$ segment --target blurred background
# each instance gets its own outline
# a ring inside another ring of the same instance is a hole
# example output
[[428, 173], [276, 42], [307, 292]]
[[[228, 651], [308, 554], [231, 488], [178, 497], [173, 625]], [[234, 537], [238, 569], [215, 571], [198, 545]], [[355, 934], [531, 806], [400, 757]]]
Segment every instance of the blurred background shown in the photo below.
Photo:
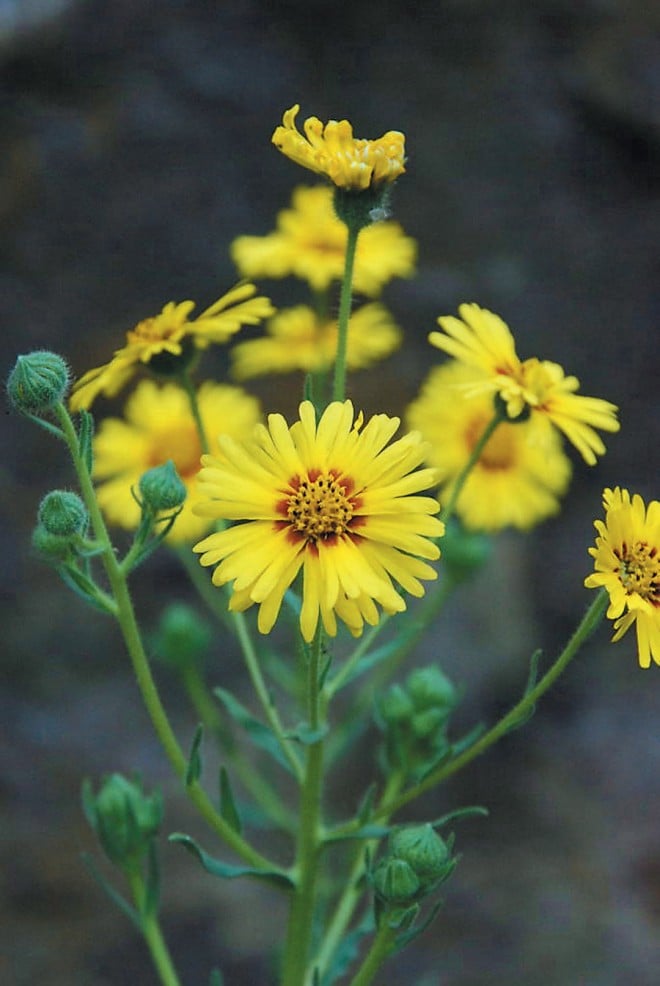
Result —
[[[227, 247], [239, 233], [267, 234], [295, 185], [314, 180], [272, 149], [269, 138], [284, 109], [300, 101], [302, 117], [349, 118], [360, 137], [400, 128], [406, 135], [409, 168], [394, 190], [394, 216], [419, 243], [419, 275], [386, 288], [385, 299], [407, 334], [403, 352], [350, 384], [364, 410], [400, 413], [415, 394], [434, 356], [425, 339], [438, 317], [471, 300], [500, 313], [515, 331], [520, 355], [555, 359], [580, 378], [584, 392], [619, 403], [623, 427], [596, 468], [578, 462], [563, 513], [526, 538], [510, 533], [498, 539], [493, 559], [414, 658], [438, 661], [466, 691], [461, 724], [493, 720], [521, 691], [531, 650], [541, 645], [548, 660], [563, 644], [589, 600], [583, 585], [602, 488], [616, 483], [657, 498], [658, 264], [660, 167], [660, 17], [656, 6], [637, 0], [526, 0], [351, 3], [175, 0], [1, 0], [0, 5], [0, 226], [0, 276], [6, 373], [19, 353], [46, 347], [64, 354], [77, 374], [108, 359], [126, 330], [170, 300], [214, 301], [236, 280]], [[633, 635], [612, 647], [604, 626], [540, 707], [536, 718], [403, 818], [434, 818], [458, 804], [486, 804], [491, 819], [466, 821], [456, 830], [463, 859], [445, 894], [446, 904], [429, 934], [381, 972], [380, 985], [653, 986], [660, 963], [660, 682], [657, 669], [639, 671]], [[80, 778], [139, 767], [148, 786], [160, 783], [168, 798], [166, 827], [206, 835], [182, 802], [142, 710], [116, 627], [87, 609], [30, 552], [30, 536], [40, 498], [48, 489], [73, 483], [62, 448], [27, 420], [3, 417], [0, 495], [3, 509], [0, 806], [3, 833], [0, 897], [1, 981], [16, 986], [115, 986], [155, 982], [143, 945], [87, 874], [78, 854], [97, 848], [79, 809]], [[176, 847], [165, 844], [164, 925], [185, 984], [205, 983], [212, 964], [222, 965], [228, 986], [274, 982], [267, 956], [282, 935], [282, 906], [270, 892], [248, 884], [219, 886]], [[165, 554], [141, 569], [134, 586], [139, 611], [149, 626], [166, 599], [186, 590], [180, 567]], [[299, 381], [283, 377], [254, 385], [266, 409], [294, 410]], [[356, 800], [373, 768], [375, 733], [342, 781], [347, 808]], [[228, 640], [218, 639], [211, 680], [230, 687], [241, 671]], [[162, 676], [164, 692], [184, 745], [195, 727], [173, 679]], [[262, 285], [277, 304], [290, 300], [286, 283]], [[225, 372], [226, 354], [209, 355], [205, 373]]]

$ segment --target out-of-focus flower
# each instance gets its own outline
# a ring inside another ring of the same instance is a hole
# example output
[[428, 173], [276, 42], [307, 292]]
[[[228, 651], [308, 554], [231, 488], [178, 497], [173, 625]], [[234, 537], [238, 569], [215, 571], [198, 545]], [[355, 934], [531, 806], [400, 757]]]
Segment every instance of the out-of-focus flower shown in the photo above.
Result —
[[199, 480], [200, 493], [209, 499], [194, 509], [204, 517], [244, 522], [210, 535], [194, 547], [203, 565], [214, 566], [213, 583], [219, 585], [234, 582], [229, 608], [238, 612], [259, 604], [258, 628], [268, 634], [277, 619], [284, 594], [302, 569], [301, 633], [307, 642], [313, 639], [320, 616], [327, 634], [337, 634], [337, 616], [358, 636], [365, 622], [375, 626], [379, 618], [376, 602], [389, 614], [405, 610], [406, 604], [393, 585], [393, 580], [415, 597], [425, 593], [420, 579], [435, 579], [435, 570], [422, 559], [438, 559], [440, 550], [431, 539], [442, 536], [445, 525], [432, 515], [440, 509], [436, 499], [415, 495], [435, 483], [434, 469], [417, 469], [427, 452], [418, 434], [410, 434], [388, 445], [400, 422], [383, 414], [375, 415], [363, 428], [361, 414], [355, 422], [351, 401], [330, 403], [317, 423], [314, 406], [307, 400], [300, 405], [300, 418], [290, 428], [281, 414], [269, 414], [268, 427], [257, 425], [252, 441], [241, 444], [223, 435], [219, 440], [223, 460], [207, 456]]
[[[195, 479], [200, 468], [201, 445], [185, 392], [175, 384], [158, 385], [146, 379], [140, 383], [125, 405], [125, 419], [109, 418], [103, 421], [94, 440], [95, 465], [94, 477], [97, 482], [97, 499], [109, 522], [130, 530], [137, 529], [142, 512], [131, 491], [138, 492], [140, 479], [146, 471], [171, 460], [188, 493], [182, 509], [166, 539], [174, 543], [190, 542], [202, 536], [210, 524], [192, 512], [192, 507], [199, 499]], [[206, 432], [215, 447], [215, 439], [221, 431], [239, 439], [249, 435], [259, 416], [258, 401], [236, 387], [206, 383], [198, 391], [200, 415]]]
[[628, 489], [605, 489], [603, 495], [605, 519], [594, 522], [598, 534], [595, 545], [588, 550], [593, 557], [595, 571], [584, 580], [588, 588], [606, 588], [610, 598], [607, 616], [614, 621], [615, 634], [612, 639], [617, 642], [634, 623], [636, 628], [639, 663], [642, 668], [649, 668], [652, 660], [660, 666], [660, 501], [652, 500], [647, 507], [639, 494], [630, 495]]
[[205, 349], [210, 343], [225, 343], [244, 325], [254, 325], [275, 312], [268, 298], [256, 296], [256, 287], [245, 282], [231, 290], [193, 320], [189, 317], [196, 304], [192, 301], [166, 304], [159, 314], [143, 320], [126, 333], [126, 346], [116, 351], [110, 363], [88, 371], [75, 383], [70, 401], [72, 411], [88, 409], [100, 393], [112, 398], [120, 391], [142, 364], [157, 372], [172, 375], [177, 372], [177, 366], [186, 366], [197, 349]]
[[[267, 334], [264, 338], [244, 341], [234, 346], [231, 351], [233, 375], [238, 381], [271, 373], [284, 373], [296, 370], [315, 373], [331, 368], [336, 358], [338, 332], [336, 320], [320, 320], [314, 311], [305, 305], [280, 311], [265, 325]], [[350, 318], [347, 348], [347, 367], [352, 370], [363, 369], [388, 356], [400, 346], [401, 333], [386, 308], [378, 303], [370, 303], [357, 310]]]
[[303, 125], [304, 135], [298, 131], [295, 121], [300, 108], [297, 104], [284, 113], [282, 124], [275, 129], [272, 139], [275, 146], [284, 154], [296, 163], [318, 174], [326, 176], [336, 186], [342, 189], [360, 191], [392, 182], [405, 171], [405, 137], [400, 131], [389, 131], [376, 140], [358, 139], [354, 138], [351, 124], [347, 120], [337, 121], [332, 120], [325, 124], [315, 117], [308, 118]]
[[466, 391], [471, 394], [482, 392], [498, 395], [505, 403], [508, 416], [515, 420], [527, 409], [548, 427], [553, 426], [563, 432], [589, 465], [595, 464], [596, 456], [604, 453], [605, 447], [595, 429], [616, 433], [620, 427], [616, 417], [617, 407], [606, 400], [578, 395], [579, 381], [575, 376], [566, 376], [560, 364], [534, 358], [521, 361], [517, 356], [514, 338], [505, 322], [497, 315], [474, 304], [464, 304], [459, 307], [460, 319], [450, 316], [439, 317], [438, 321], [444, 331], [430, 333], [430, 343], [481, 373]]
[[[322, 291], [343, 277], [347, 239], [347, 227], [334, 213], [332, 188], [324, 186], [300, 187], [294, 189], [291, 208], [281, 211], [277, 218], [276, 230], [264, 236], [240, 236], [232, 244], [231, 255], [241, 274], [249, 278], [279, 278], [294, 276], [307, 281], [313, 290]], [[374, 298], [393, 277], [411, 277], [414, 272], [417, 249], [416, 241], [404, 234], [398, 223], [387, 220], [373, 223], [363, 229], [358, 240], [353, 273], [353, 288], [357, 292]]]
[[[508, 526], [526, 530], [559, 512], [559, 498], [567, 489], [571, 474], [571, 463], [563, 451], [560, 436], [533, 415], [524, 421], [513, 423], [505, 421], [499, 424], [469, 475], [459, 496], [455, 509], [460, 520], [470, 529], [493, 532]], [[428, 463], [438, 470], [441, 499], [446, 500], [451, 496], [454, 484], [493, 415], [492, 395], [478, 387], [484, 375], [467, 365], [453, 360], [432, 370], [424, 384], [420, 396], [408, 407], [407, 424], [420, 432], [429, 445]]]

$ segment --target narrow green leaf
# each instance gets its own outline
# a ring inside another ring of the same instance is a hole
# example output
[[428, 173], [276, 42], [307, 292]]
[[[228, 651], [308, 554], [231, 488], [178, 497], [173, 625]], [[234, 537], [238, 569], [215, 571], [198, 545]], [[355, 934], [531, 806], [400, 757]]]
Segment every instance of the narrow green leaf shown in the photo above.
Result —
[[188, 761], [185, 778], [186, 787], [190, 787], [194, 783], [200, 779], [202, 768], [201, 745], [203, 737], [203, 724], [199, 723], [195, 732]]
[[485, 725], [482, 723], [478, 723], [461, 738], [453, 742], [451, 748], [452, 758], [457, 757], [467, 749], [472, 746], [485, 731]]
[[293, 772], [291, 766], [283, 755], [280, 744], [277, 737], [270, 728], [256, 718], [229, 692], [219, 687], [214, 690], [214, 694], [220, 699], [231, 716], [247, 733], [255, 745], [269, 754], [282, 766], [290, 772]]
[[357, 814], [358, 821], [363, 824], [371, 817], [376, 794], [378, 788], [378, 784], [375, 780], [367, 789], [358, 807]]
[[325, 837], [324, 842], [328, 844], [335, 842], [362, 839], [379, 839], [388, 835], [393, 826], [385, 826], [374, 823], [363, 825], [358, 829], [349, 833], [335, 835], [331, 832]]
[[96, 832], [97, 824], [97, 818], [94, 794], [92, 784], [89, 778], [85, 778], [82, 783], [81, 788], [81, 801], [84, 815], [91, 828]]
[[122, 896], [119, 892], [112, 887], [98, 869], [89, 854], [83, 853], [81, 856], [83, 863], [94, 880], [103, 890], [118, 908], [134, 925], [142, 933], [142, 922], [139, 914]]
[[345, 936], [342, 940], [333, 957], [331, 964], [322, 979], [322, 986], [330, 986], [345, 975], [358, 957], [362, 940], [367, 935], [374, 931], [374, 924], [373, 913], [369, 911], [359, 925]]
[[247, 866], [239, 866], [228, 864], [209, 855], [188, 835], [181, 833], [174, 833], [169, 836], [169, 840], [182, 845], [197, 858], [205, 870], [214, 876], [226, 879], [232, 879], [245, 876], [259, 879], [282, 888], [291, 889], [294, 885], [292, 879], [283, 870], [264, 870]]
[[93, 473], [93, 450], [94, 420], [92, 415], [86, 410], [81, 410], [80, 414], [78, 434], [78, 440], [81, 457], [90, 475]]
[[58, 566], [57, 571], [64, 582], [73, 592], [95, 609], [107, 614], [113, 612], [110, 601], [89, 577], [72, 564]]
[[429, 823], [434, 828], [438, 828], [456, 820], [472, 817], [489, 817], [489, 812], [485, 807], [479, 806], [468, 806], [456, 809]]
[[441, 898], [431, 909], [429, 913], [423, 922], [398, 936], [395, 943], [396, 951], [400, 950], [409, 944], [426, 930], [435, 918], [444, 902]]
[[234, 831], [240, 834], [242, 830], [241, 820], [236, 805], [229, 777], [223, 765], [220, 769], [219, 785], [220, 791], [220, 811], [222, 816]]
[[327, 735], [329, 728], [326, 724], [317, 729], [313, 730], [306, 724], [302, 723], [294, 730], [285, 734], [286, 738], [295, 740], [304, 745], [313, 745], [317, 743]]
[[152, 918], [157, 914], [160, 903], [160, 869], [156, 844], [153, 838], [149, 845], [149, 850], [147, 860], [147, 873], [145, 891], [145, 896], [142, 909], [143, 919], [148, 920]]

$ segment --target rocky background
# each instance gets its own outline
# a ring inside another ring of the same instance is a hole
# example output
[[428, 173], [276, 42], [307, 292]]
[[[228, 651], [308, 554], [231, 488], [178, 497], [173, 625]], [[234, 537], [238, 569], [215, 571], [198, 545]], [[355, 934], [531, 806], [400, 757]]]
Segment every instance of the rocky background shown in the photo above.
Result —
[[[603, 485], [621, 484], [657, 499], [658, 266], [660, 127], [660, 16], [642, 0], [536, 0], [353, 3], [173, 0], [8, 0], [0, 5], [0, 227], [0, 275], [6, 372], [18, 353], [46, 347], [63, 353], [78, 373], [107, 359], [127, 328], [171, 299], [210, 303], [235, 281], [227, 246], [238, 233], [266, 233], [304, 174], [270, 147], [270, 135], [285, 108], [300, 101], [302, 117], [349, 118], [361, 137], [404, 129], [410, 164], [395, 193], [395, 216], [420, 243], [419, 277], [387, 288], [386, 298], [408, 336], [401, 355], [351, 382], [364, 411], [401, 411], [416, 392], [432, 357], [425, 340], [437, 316], [470, 299], [501, 313], [516, 332], [520, 353], [555, 359], [580, 377], [584, 391], [620, 403], [623, 428], [595, 469], [576, 461], [573, 488], [562, 515], [527, 538], [501, 537], [492, 562], [416, 657], [437, 660], [468, 693], [460, 718], [492, 720], [522, 688], [529, 654], [540, 643], [549, 657], [566, 639], [588, 600], [582, 585]], [[492, 817], [460, 825], [457, 843], [463, 856], [434, 929], [381, 973], [380, 986], [504, 986], [651, 986], [658, 981], [660, 909], [659, 669], [639, 672], [633, 638], [611, 648], [605, 626], [542, 705], [535, 719], [407, 817], [435, 817], [457, 804], [484, 803]], [[4, 418], [0, 494], [3, 509], [0, 800], [2, 852], [0, 980], [13, 986], [122, 986], [155, 982], [142, 943], [88, 877], [78, 853], [96, 848], [79, 810], [80, 777], [136, 768], [168, 794], [167, 828], [203, 833], [182, 802], [145, 720], [116, 629], [84, 608], [29, 553], [30, 532], [42, 493], [72, 481], [60, 447], [25, 420]], [[282, 932], [280, 905], [270, 893], [250, 885], [218, 886], [175, 847], [165, 845], [165, 928], [185, 984], [205, 984], [212, 964], [222, 964], [228, 985], [273, 983], [268, 956]], [[165, 599], [186, 591], [180, 568], [166, 556], [142, 568], [135, 585], [136, 602], [148, 625]], [[266, 409], [293, 410], [298, 382], [283, 379], [256, 386]], [[372, 741], [336, 793], [350, 806], [372, 768]], [[241, 669], [226, 640], [217, 640], [213, 683], [231, 684]], [[163, 682], [181, 737], [191, 736], [194, 725], [172, 679]], [[285, 284], [266, 286], [277, 303], [291, 299]], [[224, 353], [205, 365], [224, 372]]]

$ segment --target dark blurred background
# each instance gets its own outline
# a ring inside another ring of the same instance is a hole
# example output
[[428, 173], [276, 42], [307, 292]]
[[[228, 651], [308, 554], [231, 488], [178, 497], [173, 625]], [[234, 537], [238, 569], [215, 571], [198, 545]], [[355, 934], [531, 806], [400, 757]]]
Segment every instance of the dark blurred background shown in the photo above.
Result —
[[[658, 277], [660, 125], [660, 17], [657, 6], [638, 0], [520, 0], [368, 3], [167, 0], [8, 0], [0, 5], [0, 199], [2, 304], [6, 371], [20, 352], [49, 347], [65, 355], [77, 373], [106, 360], [131, 325], [173, 299], [210, 303], [235, 281], [227, 246], [238, 233], [268, 233], [295, 184], [314, 180], [272, 149], [269, 138], [284, 109], [300, 101], [304, 117], [350, 118], [358, 136], [376, 137], [389, 128], [406, 132], [409, 171], [395, 187], [394, 216], [419, 243], [419, 277], [389, 286], [384, 296], [406, 333], [405, 349], [394, 359], [351, 383], [364, 411], [400, 412], [415, 394], [433, 356], [425, 340], [437, 317], [473, 300], [502, 314], [516, 334], [520, 354], [555, 359], [580, 378], [584, 391], [621, 405], [622, 432], [607, 439], [608, 453], [593, 470], [576, 460], [573, 487], [562, 514], [527, 538], [505, 534], [479, 580], [457, 593], [456, 606], [415, 658], [438, 661], [468, 692], [461, 718], [491, 721], [520, 693], [530, 652], [540, 644], [549, 660], [570, 633], [590, 596], [582, 587], [602, 486], [618, 484], [657, 498]], [[436, 817], [459, 803], [488, 805], [490, 820], [464, 822], [457, 831], [462, 860], [445, 894], [447, 904], [429, 934], [383, 970], [379, 985], [654, 986], [660, 964], [660, 768], [658, 671], [639, 671], [633, 634], [613, 647], [604, 626], [541, 706], [535, 719], [402, 819]], [[40, 496], [73, 480], [60, 446], [26, 420], [4, 418], [1, 493], [5, 522], [2, 564], [3, 638], [0, 757], [2, 982], [18, 986], [112, 986], [155, 982], [142, 944], [83, 869], [78, 852], [95, 848], [79, 809], [80, 777], [136, 768], [168, 793], [167, 827], [205, 835], [182, 801], [143, 713], [116, 627], [86, 609], [29, 553], [30, 534]], [[214, 961], [224, 966], [227, 984], [274, 982], [266, 955], [281, 936], [283, 909], [270, 893], [252, 885], [218, 886], [176, 847], [165, 845], [164, 923], [185, 984], [205, 983]], [[139, 570], [134, 595], [148, 626], [169, 596], [185, 591], [180, 568], [165, 555]], [[294, 410], [298, 383], [282, 379], [255, 386], [267, 409]], [[374, 734], [344, 781], [347, 807], [359, 794], [373, 767]], [[162, 676], [165, 693], [184, 744], [195, 726], [172, 679]], [[230, 643], [217, 640], [213, 683], [231, 684], [240, 671]], [[267, 284], [276, 304], [292, 299], [285, 284]], [[205, 366], [223, 373], [226, 357], [218, 351]]]

